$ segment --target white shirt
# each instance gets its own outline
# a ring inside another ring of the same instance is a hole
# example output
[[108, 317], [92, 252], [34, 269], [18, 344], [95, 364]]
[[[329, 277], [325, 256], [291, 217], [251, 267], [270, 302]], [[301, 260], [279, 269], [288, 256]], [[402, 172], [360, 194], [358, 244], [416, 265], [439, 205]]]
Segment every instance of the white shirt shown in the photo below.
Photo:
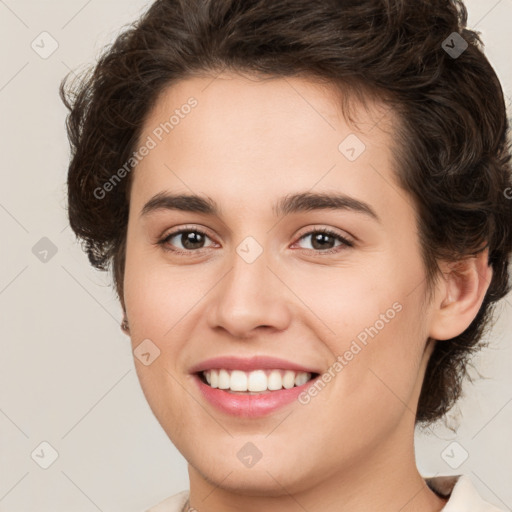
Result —
[[[441, 512], [503, 512], [505, 511], [483, 500], [476, 490], [469, 476], [465, 475], [457, 475], [455, 476], [441, 476], [426, 478], [425, 479], [430, 488], [443, 497], [449, 497], [448, 501]], [[166, 499], [145, 512], [181, 512], [189, 496], [189, 491], [185, 490]]]

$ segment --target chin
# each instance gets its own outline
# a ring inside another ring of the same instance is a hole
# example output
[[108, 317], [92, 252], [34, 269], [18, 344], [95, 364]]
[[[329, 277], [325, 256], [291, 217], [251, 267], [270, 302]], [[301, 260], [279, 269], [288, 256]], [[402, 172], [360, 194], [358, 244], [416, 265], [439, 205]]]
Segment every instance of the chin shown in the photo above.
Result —
[[275, 497], [282, 496], [285, 488], [289, 492], [295, 492], [300, 489], [304, 488], [303, 482], [306, 476], [289, 473], [297, 468], [280, 469], [275, 467], [269, 467], [263, 466], [258, 469], [255, 467], [242, 469], [236, 465], [222, 464], [206, 469], [200, 466], [194, 466], [195, 470], [207, 481], [214, 487], [218, 487], [228, 492], [245, 496], [258, 496]]

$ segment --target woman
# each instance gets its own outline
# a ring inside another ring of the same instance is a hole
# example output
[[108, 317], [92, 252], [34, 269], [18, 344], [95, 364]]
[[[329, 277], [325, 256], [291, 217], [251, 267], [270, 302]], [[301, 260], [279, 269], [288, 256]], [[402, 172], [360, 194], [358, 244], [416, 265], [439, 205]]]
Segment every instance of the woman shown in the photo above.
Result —
[[115, 286], [125, 315], [122, 328], [130, 336], [140, 383], [155, 416], [189, 464], [190, 490], [168, 498], [150, 511], [250, 511], [498, 511], [480, 498], [467, 476], [422, 478], [414, 460], [414, 427], [442, 418], [459, 396], [467, 359], [476, 350], [495, 303], [508, 293], [508, 262], [512, 247], [512, 204], [505, 193], [511, 186], [507, 124], [503, 94], [497, 76], [480, 49], [478, 35], [467, 29], [463, 2], [434, 0], [339, 1], [283, 0], [157, 0], [137, 23], [123, 33], [100, 59], [93, 73], [60, 93], [69, 110], [68, 131], [73, 152], [68, 179], [70, 225], [84, 243], [92, 264], [101, 269], [113, 268]]

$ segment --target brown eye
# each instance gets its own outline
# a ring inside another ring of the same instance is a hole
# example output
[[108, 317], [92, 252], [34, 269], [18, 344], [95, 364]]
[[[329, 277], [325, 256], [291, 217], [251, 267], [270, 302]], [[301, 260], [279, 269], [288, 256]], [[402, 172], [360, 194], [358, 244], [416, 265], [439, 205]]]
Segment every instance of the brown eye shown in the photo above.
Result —
[[[311, 239], [311, 249], [306, 249], [316, 252], [330, 253], [337, 252], [345, 247], [352, 247], [353, 243], [335, 232], [327, 229], [316, 229], [318, 230], [311, 231], [301, 236], [299, 241], [309, 238]], [[340, 244], [335, 245], [337, 241]]]
[[201, 249], [207, 248], [209, 246], [205, 246], [206, 239], [209, 239], [208, 235], [199, 229], [183, 229], [169, 234], [159, 242], [167, 250], [179, 253], [191, 252], [195, 252]]

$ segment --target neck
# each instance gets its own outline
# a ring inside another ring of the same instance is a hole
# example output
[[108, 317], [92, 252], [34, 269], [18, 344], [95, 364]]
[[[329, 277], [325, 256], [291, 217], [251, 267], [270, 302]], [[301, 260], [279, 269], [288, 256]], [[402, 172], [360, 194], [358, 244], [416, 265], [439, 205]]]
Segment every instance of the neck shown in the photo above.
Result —
[[410, 426], [411, 416], [406, 412], [402, 421], [402, 426], [395, 429], [386, 440], [378, 440], [363, 453], [359, 452], [356, 457], [341, 470], [330, 474], [322, 474], [322, 478], [318, 480], [318, 475], [304, 475], [301, 481], [295, 487], [286, 489], [279, 485], [271, 471], [267, 472], [269, 489], [257, 495], [253, 492], [247, 495], [236, 483], [236, 471], [221, 476], [218, 482], [211, 482], [189, 464], [190, 488], [190, 507], [201, 512], [226, 512], [242, 510], [249, 512], [297, 512], [305, 510], [309, 512], [366, 512], [371, 509], [383, 512], [439, 512], [447, 502], [429, 489], [417, 469], [414, 456], [414, 425]]

